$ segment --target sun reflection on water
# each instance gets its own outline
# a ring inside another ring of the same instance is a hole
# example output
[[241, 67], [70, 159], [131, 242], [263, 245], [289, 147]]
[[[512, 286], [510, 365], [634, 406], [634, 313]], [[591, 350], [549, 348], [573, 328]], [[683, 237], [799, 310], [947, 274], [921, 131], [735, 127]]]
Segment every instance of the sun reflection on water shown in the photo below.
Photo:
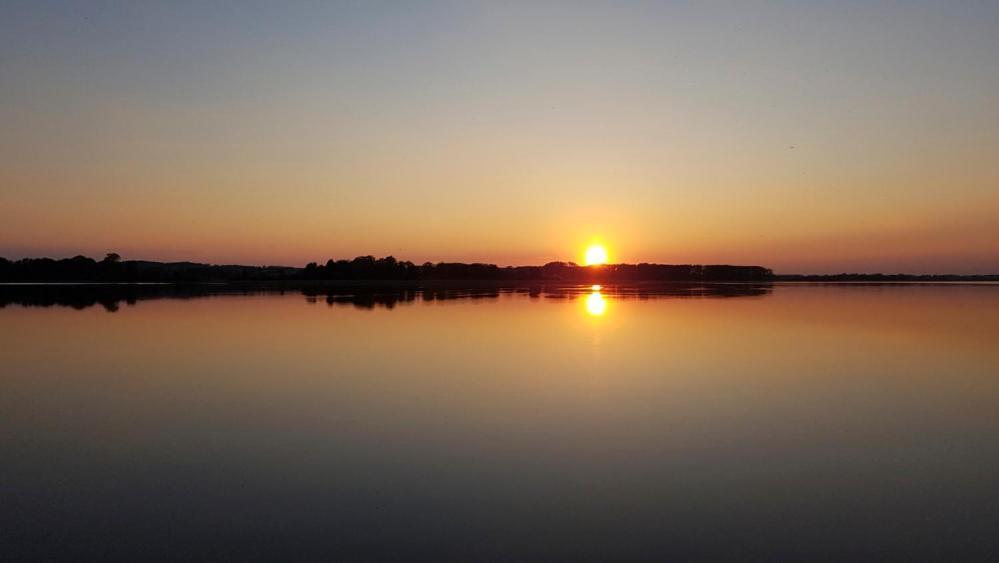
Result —
[[593, 316], [601, 316], [605, 314], [607, 307], [607, 302], [599, 291], [602, 289], [600, 285], [593, 285], [591, 288], [591, 292], [586, 299], [586, 309], [588, 313]]

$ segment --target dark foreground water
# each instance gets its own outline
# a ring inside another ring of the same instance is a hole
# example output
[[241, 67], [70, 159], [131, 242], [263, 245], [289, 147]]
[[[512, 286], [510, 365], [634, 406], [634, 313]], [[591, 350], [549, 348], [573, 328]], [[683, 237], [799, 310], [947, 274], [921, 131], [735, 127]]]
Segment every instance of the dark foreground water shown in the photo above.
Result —
[[348, 290], [224, 295], [201, 289], [175, 295], [165, 288], [67, 289], [0, 293], [0, 554], [0, 560], [343, 561], [782, 561], [995, 560], [999, 553], [999, 285], [803, 285], [646, 288], [550, 288], [352, 292]]

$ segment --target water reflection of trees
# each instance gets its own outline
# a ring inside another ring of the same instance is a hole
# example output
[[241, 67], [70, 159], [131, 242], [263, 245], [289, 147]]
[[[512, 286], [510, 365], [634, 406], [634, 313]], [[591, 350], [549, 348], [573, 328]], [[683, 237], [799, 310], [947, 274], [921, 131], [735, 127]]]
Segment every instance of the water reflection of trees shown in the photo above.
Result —
[[[0, 307], [15, 305], [26, 307], [66, 307], [84, 309], [99, 305], [109, 312], [115, 312], [123, 305], [133, 306], [140, 301], [162, 299], [195, 299], [227, 296], [302, 294], [309, 304], [325, 304], [330, 307], [345, 306], [368, 310], [380, 308], [392, 309], [400, 305], [443, 302], [458, 300], [494, 300], [504, 296], [525, 296], [531, 299], [575, 299], [592, 293], [589, 285], [478, 286], [474, 287], [418, 285], [403, 287], [381, 287], [336, 285], [198, 284], [184, 285], [162, 284], [85, 284], [81, 285], [0, 285]], [[771, 284], [662, 284], [605, 286], [601, 290], [602, 295], [610, 299], [721, 298], [765, 296], [773, 290]]]

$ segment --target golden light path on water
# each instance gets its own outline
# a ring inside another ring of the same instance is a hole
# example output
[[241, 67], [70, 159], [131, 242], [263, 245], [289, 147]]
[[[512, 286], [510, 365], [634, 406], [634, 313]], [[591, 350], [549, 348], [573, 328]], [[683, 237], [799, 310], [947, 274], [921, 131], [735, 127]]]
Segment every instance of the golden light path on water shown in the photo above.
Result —
[[586, 309], [588, 313], [593, 316], [603, 316], [606, 312], [607, 306], [607, 302], [601, 294], [601, 285], [593, 285], [591, 288], [591, 292], [586, 299]]

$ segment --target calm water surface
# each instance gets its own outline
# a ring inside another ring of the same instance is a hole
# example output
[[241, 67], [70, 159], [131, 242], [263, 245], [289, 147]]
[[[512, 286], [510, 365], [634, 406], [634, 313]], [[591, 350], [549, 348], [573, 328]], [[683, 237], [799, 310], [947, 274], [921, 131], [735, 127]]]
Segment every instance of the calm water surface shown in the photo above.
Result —
[[113, 299], [7, 299], [0, 320], [0, 557], [17, 560], [636, 561], [995, 560], [999, 547], [999, 285], [784, 285], [746, 290], [552, 290], [386, 293], [325, 296], [322, 292]]

